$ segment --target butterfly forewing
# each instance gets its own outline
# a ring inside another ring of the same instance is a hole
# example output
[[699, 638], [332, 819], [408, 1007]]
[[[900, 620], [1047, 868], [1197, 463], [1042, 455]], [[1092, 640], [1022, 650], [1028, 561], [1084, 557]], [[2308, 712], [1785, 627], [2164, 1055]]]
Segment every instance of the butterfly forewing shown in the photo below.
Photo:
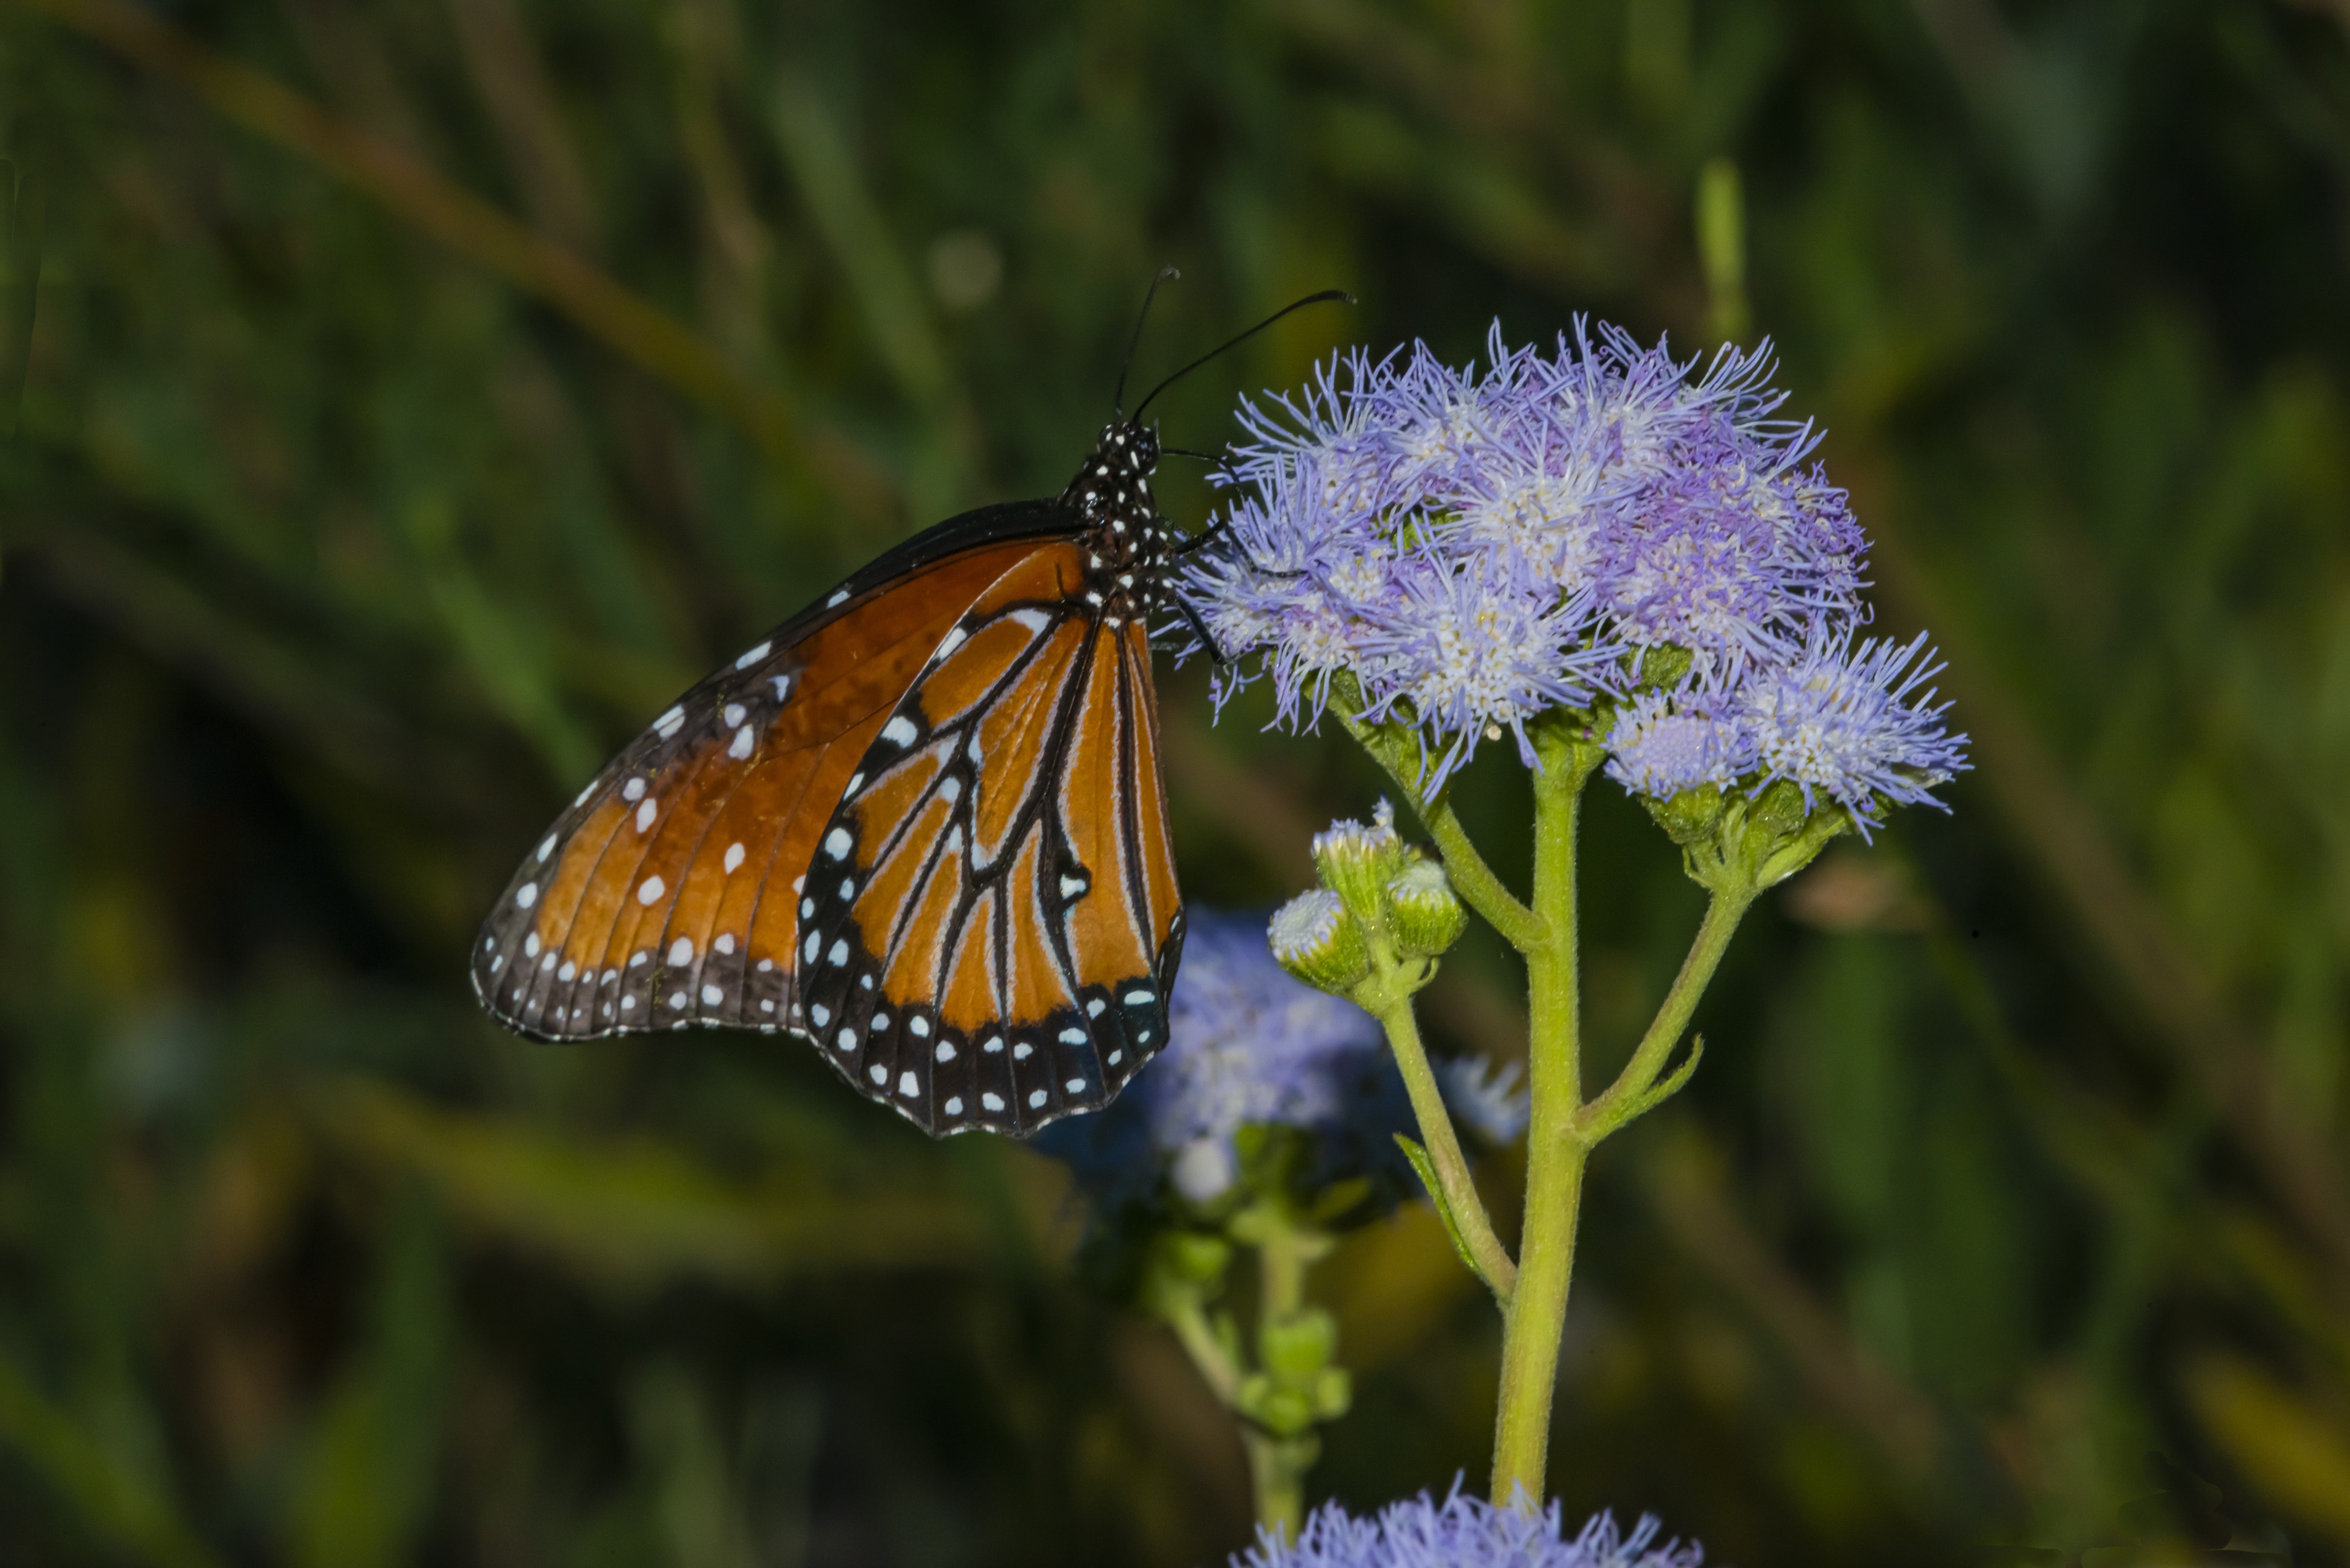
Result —
[[974, 602], [875, 736], [819, 841], [802, 900], [800, 1026], [854, 1085], [935, 1133], [983, 1126], [1019, 1133], [1106, 1102], [1166, 1040], [1165, 1002], [1181, 935], [1159, 780], [1146, 630], [1135, 620], [1113, 625], [1083, 599], [1088, 556], [1080, 545], [1041, 545]]
[[844, 785], [911, 680], [971, 601], [1035, 547], [1022, 541], [981, 545], [868, 583], [856, 580], [694, 688], [598, 775], [525, 862], [485, 923], [472, 962], [475, 989], [494, 1016], [536, 1035], [573, 1038], [698, 1023], [778, 1027], [791, 1015], [801, 877]]

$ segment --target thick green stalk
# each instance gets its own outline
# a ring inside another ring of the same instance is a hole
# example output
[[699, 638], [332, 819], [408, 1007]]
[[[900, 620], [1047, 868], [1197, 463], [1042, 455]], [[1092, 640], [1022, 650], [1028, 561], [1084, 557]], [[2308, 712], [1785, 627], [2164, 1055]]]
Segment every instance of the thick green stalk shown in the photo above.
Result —
[[1542, 765], [1534, 776], [1535, 822], [1533, 911], [1544, 929], [1544, 940], [1526, 949], [1530, 1002], [1528, 1173], [1516, 1283], [1505, 1317], [1491, 1496], [1497, 1503], [1538, 1506], [1544, 1495], [1551, 1407], [1571, 1276], [1586, 1147], [1574, 1134], [1581, 1101], [1575, 862], [1580, 796], [1595, 759], [1582, 743], [1546, 735], [1538, 740]]

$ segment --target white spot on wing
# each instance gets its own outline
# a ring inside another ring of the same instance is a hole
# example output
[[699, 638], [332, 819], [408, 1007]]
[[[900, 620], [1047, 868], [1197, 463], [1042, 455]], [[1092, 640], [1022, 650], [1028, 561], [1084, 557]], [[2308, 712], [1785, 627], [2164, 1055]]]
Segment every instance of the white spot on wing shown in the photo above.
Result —
[[729, 728], [742, 723], [747, 711], [742, 703], [727, 703], [722, 713], [723, 722]]
[[827, 836], [825, 842], [825, 849], [828, 858], [840, 859], [847, 854], [852, 843], [851, 836], [846, 828], [836, 826]]
[[681, 727], [684, 720], [684, 711], [681, 705], [673, 707], [655, 721], [654, 728], [665, 739], [673, 737]]
[[1027, 629], [1032, 635], [1043, 633], [1050, 624], [1050, 617], [1046, 612], [1032, 607], [1024, 607], [1011, 611], [1007, 618]]
[[525, 909], [532, 908], [536, 901], [538, 890], [536, 883], [525, 883], [516, 892], [515, 900], [518, 908]]
[[901, 1096], [910, 1098], [918, 1096], [920, 1089], [919, 1082], [915, 1074], [909, 1070], [901, 1074], [899, 1085], [899, 1091]]
[[1001, 1096], [993, 1092], [985, 1092], [981, 1095], [983, 1108], [992, 1113], [1001, 1113], [1004, 1108], [1004, 1102]]
[[754, 743], [754, 735], [751, 727], [745, 724], [737, 731], [728, 752], [729, 756], [737, 760], [748, 758], [752, 753]]
[[723, 857], [723, 870], [730, 875], [740, 867], [745, 857], [746, 853], [744, 845], [739, 841], [731, 845]]
[[772, 649], [772, 642], [764, 641], [747, 651], [737, 659], [735, 667], [738, 670], [746, 670], [767, 657]]
[[624, 785], [621, 792], [624, 799], [629, 802], [634, 802], [642, 798], [646, 791], [646, 781], [640, 777], [631, 777]]
[[536, 860], [543, 864], [551, 855], [556, 844], [556, 836], [550, 834], [539, 847], [536, 853]]
[[721, 988], [715, 984], [705, 984], [701, 991], [702, 1000], [705, 1005], [715, 1006], [723, 1001], [723, 993]]
[[730, 933], [723, 933], [715, 938], [712, 943], [712, 950], [721, 955], [730, 955], [734, 951], [735, 944], [733, 936]]
[[919, 732], [913, 723], [902, 714], [893, 716], [881, 730], [881, 737], [900, 747], [904, 747], [915, 740]]
[[668, 953], [666, 961], [671, 967], [681, 967], [691, 962], [695, 947], [690, 939], [680, 936], [672, 945]]
[[844, 587], [835, 592], [826, 602], [826, 607], [835, 607], [847, 601], [849, 596], [849, 590]]
[[665, 889], [665, 884], [660, 877], [655, 876], [648, 878], [639, 886], [637, 896], [640, 904], [649, 907], [660, 898]]
[[951, 628], [941, 640], [933, 658], [943, 658], [951, 653], [966, 639], [966, 634], [962, 627], [959, 625]]
[[635, 815], [636, 829], [640, 834], [648, 831], [655, 820], [658, 813], [658, 800], [647, 797], [639, 806]]

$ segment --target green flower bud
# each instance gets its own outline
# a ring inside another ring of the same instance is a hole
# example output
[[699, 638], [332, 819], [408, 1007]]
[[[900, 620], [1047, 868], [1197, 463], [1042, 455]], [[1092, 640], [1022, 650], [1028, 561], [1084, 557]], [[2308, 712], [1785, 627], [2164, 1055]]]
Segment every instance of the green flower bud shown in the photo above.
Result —
[[1335, 1419], [1347, 1414], [1351, 1405], [1351, 1376], [1344, 1367], [1326, 1367], [1317, 1376], [1315, 1383], [1314, 1400], [1317, 1415], [1322, 1421]]
[[1237, 1403], [1242, 1412], [1273, 1436], [1284, 1438], [1296, 1436], [1310, 1431], [1316, 1418], [1315, 1405], [1311, 1391], [1288, 1386], [1257, 1373], [1243, 1380]]
[[1267, 1320], [1259, 1331], [1260, 1347], [1264, 1370], [1277, 1378], [1298, 1383], [1315, 1376], [1331, 1362], [1336, 1348], [1336, 1328], [1330, 1313], [1310, 1308]]
[[1211, 1283], [1221, 1279], [1230, 1264], [1232, 1250], [1228, 1242], [1219, 1236], [1187, 1231], [1175, 1231], [1163, 1233], [1159, 1245], [1164, 1267], [1175, 1277], [1192, 1283]]
[[1357, 921], [1375, 924], [1382, 919], [1383, 892], [1388, 883], [1407, 866], [1413, 854], [1394, 830], [1392, 806], [1382, 799], [1371, 826], [1342, 819], [1313, 839], [1313, 854], [1323, 887], [1336, 893]]
[[1464, 932], [1468, 916], [1440, 864], [1415, 856], [1385, 888], [1389, 927], [1399, 952], [1406, 957], [1434, 957], [1447, 950]]
[[1315, 888], [1293, 898], [1275, 912], [1268, 928], [1270, 952], [1285, 970], [1311, 986], [1332, 994], [1346, 995], [1370, 973], [1370, 961], [1361, 928], [1340, 894], [1328, 888]]

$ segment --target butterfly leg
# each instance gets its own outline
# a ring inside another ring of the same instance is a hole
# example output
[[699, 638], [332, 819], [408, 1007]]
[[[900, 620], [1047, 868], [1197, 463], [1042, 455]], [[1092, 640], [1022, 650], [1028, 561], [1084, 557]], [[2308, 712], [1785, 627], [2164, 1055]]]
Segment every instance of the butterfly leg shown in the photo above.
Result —
[[1201, 617], [1189, 603], [1179, 596], [1171, 596], [1171, 601], [1178, 612], [1210, 653], [1212, 666], [1220, 670], [1233, 662], [1225, 653]]

